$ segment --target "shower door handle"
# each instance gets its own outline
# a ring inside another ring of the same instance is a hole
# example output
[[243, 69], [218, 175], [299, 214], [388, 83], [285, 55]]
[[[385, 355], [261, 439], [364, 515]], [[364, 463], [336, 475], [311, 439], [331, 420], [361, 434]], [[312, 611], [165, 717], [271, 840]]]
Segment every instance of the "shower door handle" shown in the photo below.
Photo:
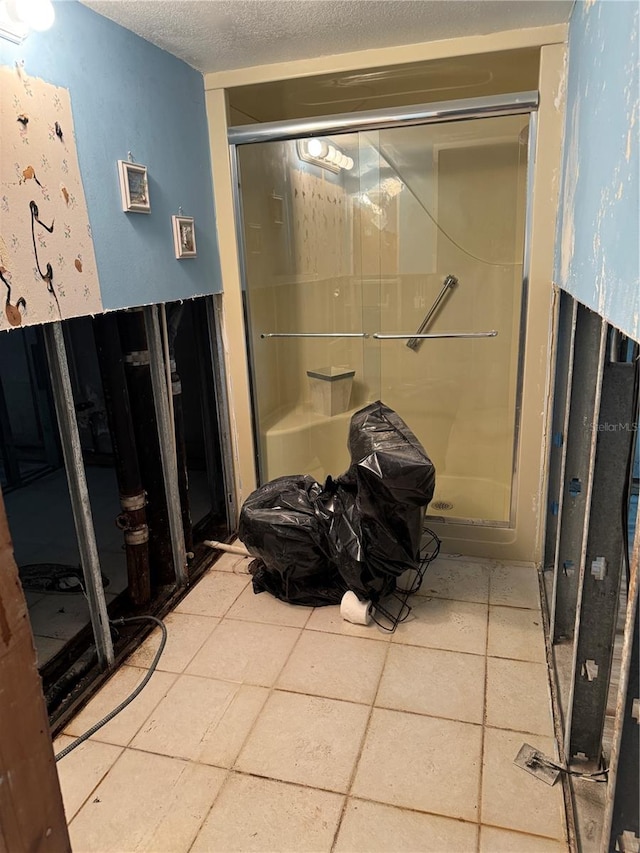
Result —
[[261, 333], [259, 337], [263, 339], [268, 338], [358, 338], [363, 339], [371, 337], [366, 333], [341, 333], [338, 332], [334, 333]]
[[410, 341], [415, 339], [422, 340], [428, 339], [459, 338], [484, 338], [495, 337], [499, 334], [497, 330], [492, 330], [487, 332], [448, 332], [420, 334], [384, 334], [374, 333], [371, 337], [378, 340], [406, 340]]
[[424, 336], [423, 334], [427, 328], [432, 318], [435, 314], [445, 298], [458, 283], [458, 279], [454, 276], [450, 274], [445, 277], [442, 288], [432, 305], [425, 316], [416, 333], [408, 338], [406, 346], [414, 351], [418, 350], [420, 343]]

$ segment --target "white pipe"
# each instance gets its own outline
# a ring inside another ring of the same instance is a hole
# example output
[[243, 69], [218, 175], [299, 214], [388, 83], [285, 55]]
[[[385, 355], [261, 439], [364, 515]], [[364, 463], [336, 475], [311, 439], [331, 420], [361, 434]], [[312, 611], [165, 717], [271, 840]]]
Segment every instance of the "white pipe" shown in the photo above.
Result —
[[230, 545], [214, 540], [205, 540], [204, 545], [214, 549], [237, 555], [246, 557], [251, 556], [248, 550], [241, 543], [237, 545]]

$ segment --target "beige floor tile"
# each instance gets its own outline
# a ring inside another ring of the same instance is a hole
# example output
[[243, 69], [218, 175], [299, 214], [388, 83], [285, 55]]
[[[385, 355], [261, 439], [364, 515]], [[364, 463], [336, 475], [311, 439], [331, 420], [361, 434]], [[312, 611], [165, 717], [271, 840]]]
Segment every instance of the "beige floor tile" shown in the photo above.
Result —
[[480, 832], [480, 853], [568, 853], [569, 849], [565, 842], [531, 835], [527, 835], [506, 830], [498, 829], [494, 827], [482, 826]]
[[275, 681], [300, 635], [301, 629], [282, 626], [232, 620], [226, 618], [218, 627], [196, 656], [187, 669], [188, 674], [265, 686], [271, 686]]
[[485, 732], [482, 807], [481, 817], [483, 823], [559, 839], [564, 839], [562, 786], [558, 784], [550, 787], [514, 764], [514, 760], [523, 743], [529, 743], [550, 757], [554, 757], [554, 743], [551, 738], [519, 732], [502, 731], [497, 729], [487, 728]]
[[487, 603], [489, 595], [489, 579], [490, 567], [481, 563], [471, 562], [461, 559], [438, 558], [427, 567], [419, 595], [434, 596], [442, 598], [481, 603]]
[[390, 633], [380, 628], [373, 622], [366, 626], [353, 624], [344, 620], [340, 614], [340, 607], [336, 606], [315, 607], [306, 625], [306, 629], [367, 639], [373, 639], [388, 642], [391, 637]]
[[498, 564], [492, 567], [490, 583], [490, 603], [494, 605], [500, 605], [540, 610], [540, 602], [537, 571], [533, 567]]
[[276, 684], [281, 689], [338, 699], [371, 704], [375, 696], [388, 647], [384, 644], [363, 639], [309, 631], [304, 631]]
[[353, 795], [394, 805], [472, 821], [476, 820], [478, 808], [482, 730], [480, 726], [395, 711], [374, 709], [352, 790]]
[[232, 572], [235, 564], [242, 558], [237, 555], [224, 552], [220, 552], [215, 549], [211, 549], [211, 554], [219, 554], [219, 556], [211, 566], [211, 569], [215, 571], [223, 571]]
[[421, 853], [470, 853], [476, 849], [477, 825], [447, 818], [410, 811], [383, 804], [354, 799], [350, 799], [344, 815], [334, 851], [338, 853]]
[[392, 643], [400, 643], [484, 655], [486, 646], [488, 606], [484, 604], [454, 601], [436, 598], [430, 599], [416, 596], [411, 599], [412, 611], [407, 620], [399, 625], [392, 637]]
[[[157, 671], [134, 701], [113, 719], [92, 736], [92, 740], [127, 746], [152, 711], [169, 690], [177, 677], [173, 674]], [[80, 713], [65, 727], [64, 734], [79, 736], [110, 712], [130, 694], [144, 678], [146, 671], [140, 668], [123, 665], [112, 677]]]
[[232, 853], [239, 852], [318, 853], [330, 850], [342, 807], [344, 796], [286, 783], [234, 774], [230, 774], [192, 849], [193, 853]]
[[[536, 570], [526, 566], [499, 565], [466, 558], [440, 558], [429, 567], [409, 620], [391, 636], [375, 626], [355, 626], [341, 620], [338, 607], [304, 608], [281, 603], [268, 594], [254, 595], [245, 559], [225, 554], [166, 620], [170, 637], [157, 673], [133, 704], [58, 765], [74, 851], [188, 851], [195, 838], [194, 853], [222, 851], [330, 851], [351, 779], [354, 785], [337, 837], [335, 853], [474, 852], [481, 819], [480, 853], [566, 853], [561, 788], [544, 786], [512, 763], [524, 741], [554, 756]], [[58, 750], [123, 700], [141, 680], [159, 642], [155, 631], [71, 724], [55, 746]], [[487, 665], [486, 727], [481, 811], [479, 805], [485, 671]], [[369, 706], [380, 683], [371, 720]]]
[[[69, 823], [95, 788], [99, 784], [121, 753], [124, 748], [108, 744], [89, 740], [82, 744], [56, 763], [63, 799], [66, 818]], [[73, 742], [74, 738], [63, 735], [55, 740], [54, 749], [56, 754]]]
[[376, 706], [482, 724], [484, 711], [485, 659], [478, 655], [392, 644], [390, 649], [376, 700]]
[[119, 759], [88, 801], [70, 824], [71, 848], [78, 853], [97, 851], [101, 853], [131, 853], [135, 851], [151, 851], [155, 853], [187, 853], [227, 774], [224, 770], [128, 749]]
[[[179, 673], [183, 672], [191, 660], [218, 624], [220, 620], [216, 618], [174, 612], [167, 615], [163, 620], [167, 629], [167, 642], [158, 664], [158, 670]], [[159, 646], [161, 634], [159, 629], [155, 629], [145, 641], [127, 660], [127, 664], [145, 668], [149, 667]]]
[[240, 575], [249, 576], [248, 567], [254, 558], [252, 557], [246, 558], [238, 555], [225, 553], [222, 558], [216, 561], [211, 568], [217, 571], [223, 571]]
[[498, 606], [490, 606], [489, 621], [488, 653], [490, 656], [545, 663], [546, 659], [542, 618], [541, 614], [535, 610]]
[[234, 565], [234, 572], [237, 574], [251, 576], [249, 569], [251, 565], [255, 558], [251, 556], [243, 559], [242, 556]]
[[219, 572], [211, 571], [205, 575], [177, 606], [174, 612], [206, 616], [223, 617], [234, 602], [249, 583], [249, 578], [226, 572]]
[[367, 706], [328, 699], [276, 691], [270, 697], [236, 763], [236, 769], [246, 772], [340, 792], [346, 792], [359, 749], [369, 713]]
[[304, 627], [311, 613], [311, 608], [293, 605], [279, 600], [267, 592], [255, 594], [250, 584], [240, 596], [228, 613], [229, 618], [295, 627]]
[[182, 675], [176, 681], [172, 688], [156, 708], [132, 742], [132, 746], [147, 751], [224, 767], [231, 766], [243, 744], [268, 695], [266, 688], [243, 685], [186, 675]]
[[496, 658], [487, 658], [487, 671], [486, 724], [492, 726], [552, 736], [553, 732], [548, 685], [547, 668], [545, 664]]

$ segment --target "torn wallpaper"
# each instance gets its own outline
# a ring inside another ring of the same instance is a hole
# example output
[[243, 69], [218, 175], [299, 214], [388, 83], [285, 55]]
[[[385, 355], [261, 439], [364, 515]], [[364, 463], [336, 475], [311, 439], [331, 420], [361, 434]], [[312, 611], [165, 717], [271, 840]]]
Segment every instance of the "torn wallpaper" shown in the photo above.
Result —
[[28, 75], [19, 68], [0, 67], [0, 123], [1, 133], [0, 186], [0, 329], [52, 321], [101, 312], [102, 304], [91, 230], [77, 155], [69, 91]]

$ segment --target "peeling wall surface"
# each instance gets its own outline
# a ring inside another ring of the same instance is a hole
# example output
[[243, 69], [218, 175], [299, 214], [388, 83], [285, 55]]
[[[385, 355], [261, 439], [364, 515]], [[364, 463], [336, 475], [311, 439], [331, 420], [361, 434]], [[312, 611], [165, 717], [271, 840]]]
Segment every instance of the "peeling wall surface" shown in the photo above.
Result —
[[638, 52], [639, 6], [635, 0], [578, 0], [573, 11], [569, 29], [567, 102], [561, 199], [558, 222], [555, 279], [557, 284], [636, 341], [640, 339], [639, 220], [639, 85]]
[[[69, 89], [73, 113], [79, 162], [93, 236], [103, 307], [107, 310], [186, 298], [221, 290], [216, 237], [208, 133], [202, 76], [188, 65], [78, 3], [55, 2], [56, 22], [49, 31], [31, 34], [21, 46], [0, 39], [0, 65], [14, 67], [21, 62], [25, 73]], [[129, 150], [136, 161], [148, 167], [150, 214], [123, 212], [116, 161], [127, 160]], [[182, 208], [182, 215], [196, 217], [197, 257], [177, 260], [174, 249], [171, 216]]]

